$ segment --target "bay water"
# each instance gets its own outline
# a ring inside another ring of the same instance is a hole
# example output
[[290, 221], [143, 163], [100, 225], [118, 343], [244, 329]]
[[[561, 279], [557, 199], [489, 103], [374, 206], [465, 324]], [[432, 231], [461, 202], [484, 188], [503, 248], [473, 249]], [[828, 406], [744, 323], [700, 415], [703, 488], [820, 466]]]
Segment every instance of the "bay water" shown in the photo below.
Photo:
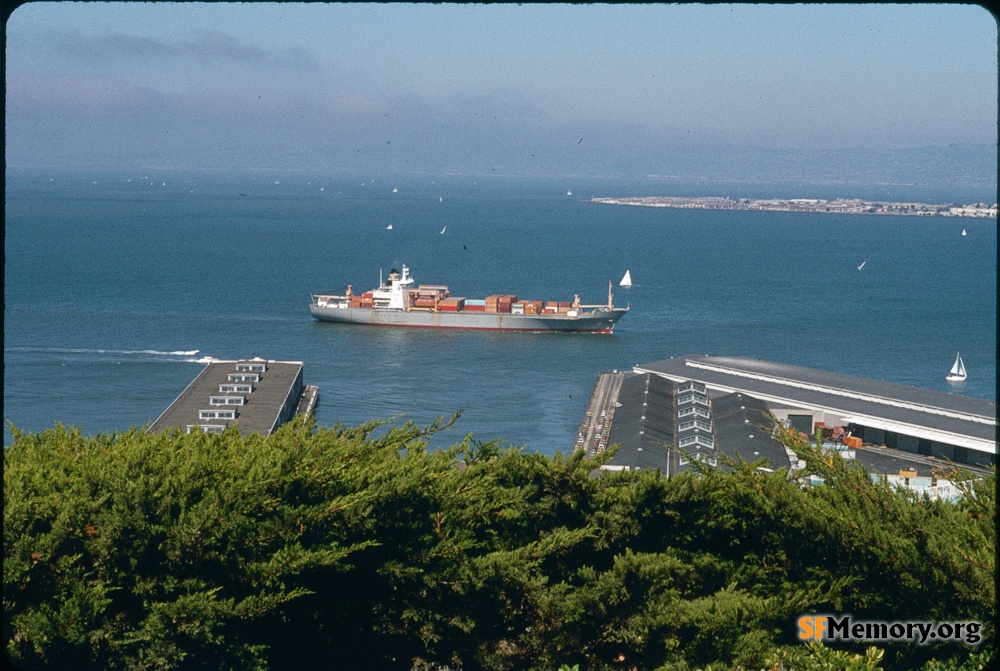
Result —
[[[959, 203], [995, 200], [995, 194], [912, 186], [839, 186], [574, 178], [529, 179], [486, 176], [337, 176], [296, 173], [189, 173], [167, 170], [110, 174], [7, 172], [5, 200], [4, 420], [25, 431], [42, 431], [60, 422], [92, 434], [124, 430], [154, 421], [200, 371], [202, 356], [226, 359], [258, 357], [304, 362], [304, 381], [321, 389], [316, 415], [320, 425], [354, 425], [375, 419], [424, 424], [463, 409], [457, 424], [431, 440], [440, 447], [471, 433], [481, 442], [496, 438], [546, 454], [570, 451], [597, 374], [685, 354], [752, 357], [995, 400], [997, 235], [995, 219], [687, 210], [589, 203], [591, 197], [647, 195], [834, 198]], [[612, 334], [486, 333], [334, 325], [314, 321], [307, 310], [311, 293], [363, 292], [405, 263], [418, 283], [449, 285], [452, 294], [471, 298], [507, 292], [529, 299], [604, 303], [612, 280], [615, 303], [631, 307]], [[959, 350], [970, 373], [967, 382], [955, 387], [943, 379]], [[633, 288], [616, 286], [626, 268], [632, 272]]]

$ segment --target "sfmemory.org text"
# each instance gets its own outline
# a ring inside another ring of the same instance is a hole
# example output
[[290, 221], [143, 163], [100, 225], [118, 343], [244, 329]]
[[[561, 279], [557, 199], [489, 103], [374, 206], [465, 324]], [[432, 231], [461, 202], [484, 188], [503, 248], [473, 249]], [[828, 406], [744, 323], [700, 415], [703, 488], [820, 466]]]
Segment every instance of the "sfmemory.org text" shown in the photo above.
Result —
[[853, 621], [851, 615], [810, 614], [801, 616], [797, 619], [798, 637], [801, 641], [816, 639], [856, 641], [913, 641], [920, 645], [938, 641], [952, 641], [963, 642], [969, 645], [978, 645], [981, 641], [982, 624], [976, 621], [962, 622], [943, 622], [917, 621], [892, 622], [878, 621]]

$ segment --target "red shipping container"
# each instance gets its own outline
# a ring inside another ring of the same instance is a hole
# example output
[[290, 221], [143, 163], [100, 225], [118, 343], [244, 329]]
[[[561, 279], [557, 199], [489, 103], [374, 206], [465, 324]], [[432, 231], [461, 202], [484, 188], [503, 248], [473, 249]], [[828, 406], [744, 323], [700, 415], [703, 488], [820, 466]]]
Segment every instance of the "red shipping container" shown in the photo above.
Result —
[[486, 312], [486, 305], [469, 304], [465, 304], [463, 310], [463, 311], [468, 312]]

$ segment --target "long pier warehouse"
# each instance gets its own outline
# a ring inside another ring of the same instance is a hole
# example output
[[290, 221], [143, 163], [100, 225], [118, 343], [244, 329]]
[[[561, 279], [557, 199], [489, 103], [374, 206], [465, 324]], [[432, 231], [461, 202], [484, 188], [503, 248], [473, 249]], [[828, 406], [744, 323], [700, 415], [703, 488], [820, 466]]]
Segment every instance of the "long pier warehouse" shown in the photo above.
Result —
[[238, 424], [241, 435], [255, 434], [270, 435], [281, 425], [299, 414], [306, 415], [312, 411], [318, 395], [318, 387], [303, 385], [303, 362], [274, 361], [257, 358], [246, 360], [209, 362], [204, 369], [150, 427], [150, 432], [161, 432], [172, 429], [179, 429], [188, 433], [197, 428], [209, 433], [220, 433], [229, 426]]
[[[605, 469], [657, 468], [668, 476], [690, 467], [691, 458], [716, 462], [720, 452], [750, 460], [765, 458], [776, 467], [796, 465], [797, 458], [772, 436], [773, 418], [812, 437], [818, 427], [847, 455], [879, 473], [916, 473], [922, 477], [950, 464], [958, 464], [977, 472], [997, 463], [996, 402], [750, 358], [688, 355], [635, 366], [631, 372], [603, 373], [596, 383], [574, 447], [592, 457], [615, 442], [621, 446]], [[843, 436], [851, 436], [850, 450], [844, 450]]]

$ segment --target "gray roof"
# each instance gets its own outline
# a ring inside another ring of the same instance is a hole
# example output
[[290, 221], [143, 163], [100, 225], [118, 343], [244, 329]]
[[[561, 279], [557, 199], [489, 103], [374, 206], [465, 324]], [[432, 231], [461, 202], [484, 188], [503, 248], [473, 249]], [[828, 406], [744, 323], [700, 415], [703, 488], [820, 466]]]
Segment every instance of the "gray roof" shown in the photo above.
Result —
[[712, 405], [712, 411], [718, 450], [730, 456], [738, 456], [748, 463], [764, 458], [772, 469], [790, 466], [784, 445], [772, 435], [774, 424], [765, 403], [756, 398], [736, 393], [731, 393], [714, 398]]
[[[256, 360], [214, 361], [207, 364], [205, 368], [151, 426], [149, 431], [160, 432], [172, 429], [185, 430], [188, 425], [212, 424], [231, 426], [234, 420], [212, 419], [199, 419], [199, 411], [205, 409], [234, 408], [237, 412], [235, 423], [239, 425], [242, 436], [253, 433], [268, 435], [276, 428], [280, 414], [290, 395], [295, 394], [294, 404], [298, 402], [300, 390], [295, 387], [304, 366], [302, 362], [287, 362]], [[219, 386], [223, 384], [239, 384], [229, 382], [228, 375], [236, 372], [237, 363], [266, 363], [267, 370], [260, 374], [260, 381], [254, 383], [254, 390], [251, 394], [219, 393]], [[246, 396], [246, 406], [211, 406], [209, 400], [211, 396]]]
[[657, 469], [666, 474], [667, 458], [667, 445], [672, 445], [674, 428], [673, 385], [669, 380], [646, 374], [625, 373], [617, 401], [622, 405], [614, 413], [608, 440], [609, 445], [620, 444], [619, 450], [608, 464], [644, 469]]
[[[609, 444], [620, 443], [620, 448], [608, 465], [643, 469], [656, 468], [667, 474], [668, 446], [674, 446], [677, 420], [674, 393], [678, 384], [657, 375], [626, 373], [617, 399], [621, 406], [615, 411], [609, 436]], [[716, 456], [720, 453], [740, 457], [749, 462], [765, 458], [773, 469], [789, 465], [783, 444], [770, 435], [773, 427], [766, 404], [756, 399], [736, 394], [729, 394], [713, 399], [711, 409], [716, 448], [693, 447], [686, 451], [690, 453], [702, 452], [709, 456]], [[687, 466], [678, 467], [676, 458], [670, 472], [686, 470]]]
[[741, 357], [714, 357], [688, 355], [637, 366], [633, 369], [638, 373], [650, 372], [676, 381], [695, 380], [703, 382], [712, 390], [726, 392], [746, 392], [770, 404], [782, 403], [793, 407], [814, 408], [841, 414], [845, 421], [875, 426], [984, 451], [996, 452], [996, 403], [989, 400], [934, 391], [808, 368]]

